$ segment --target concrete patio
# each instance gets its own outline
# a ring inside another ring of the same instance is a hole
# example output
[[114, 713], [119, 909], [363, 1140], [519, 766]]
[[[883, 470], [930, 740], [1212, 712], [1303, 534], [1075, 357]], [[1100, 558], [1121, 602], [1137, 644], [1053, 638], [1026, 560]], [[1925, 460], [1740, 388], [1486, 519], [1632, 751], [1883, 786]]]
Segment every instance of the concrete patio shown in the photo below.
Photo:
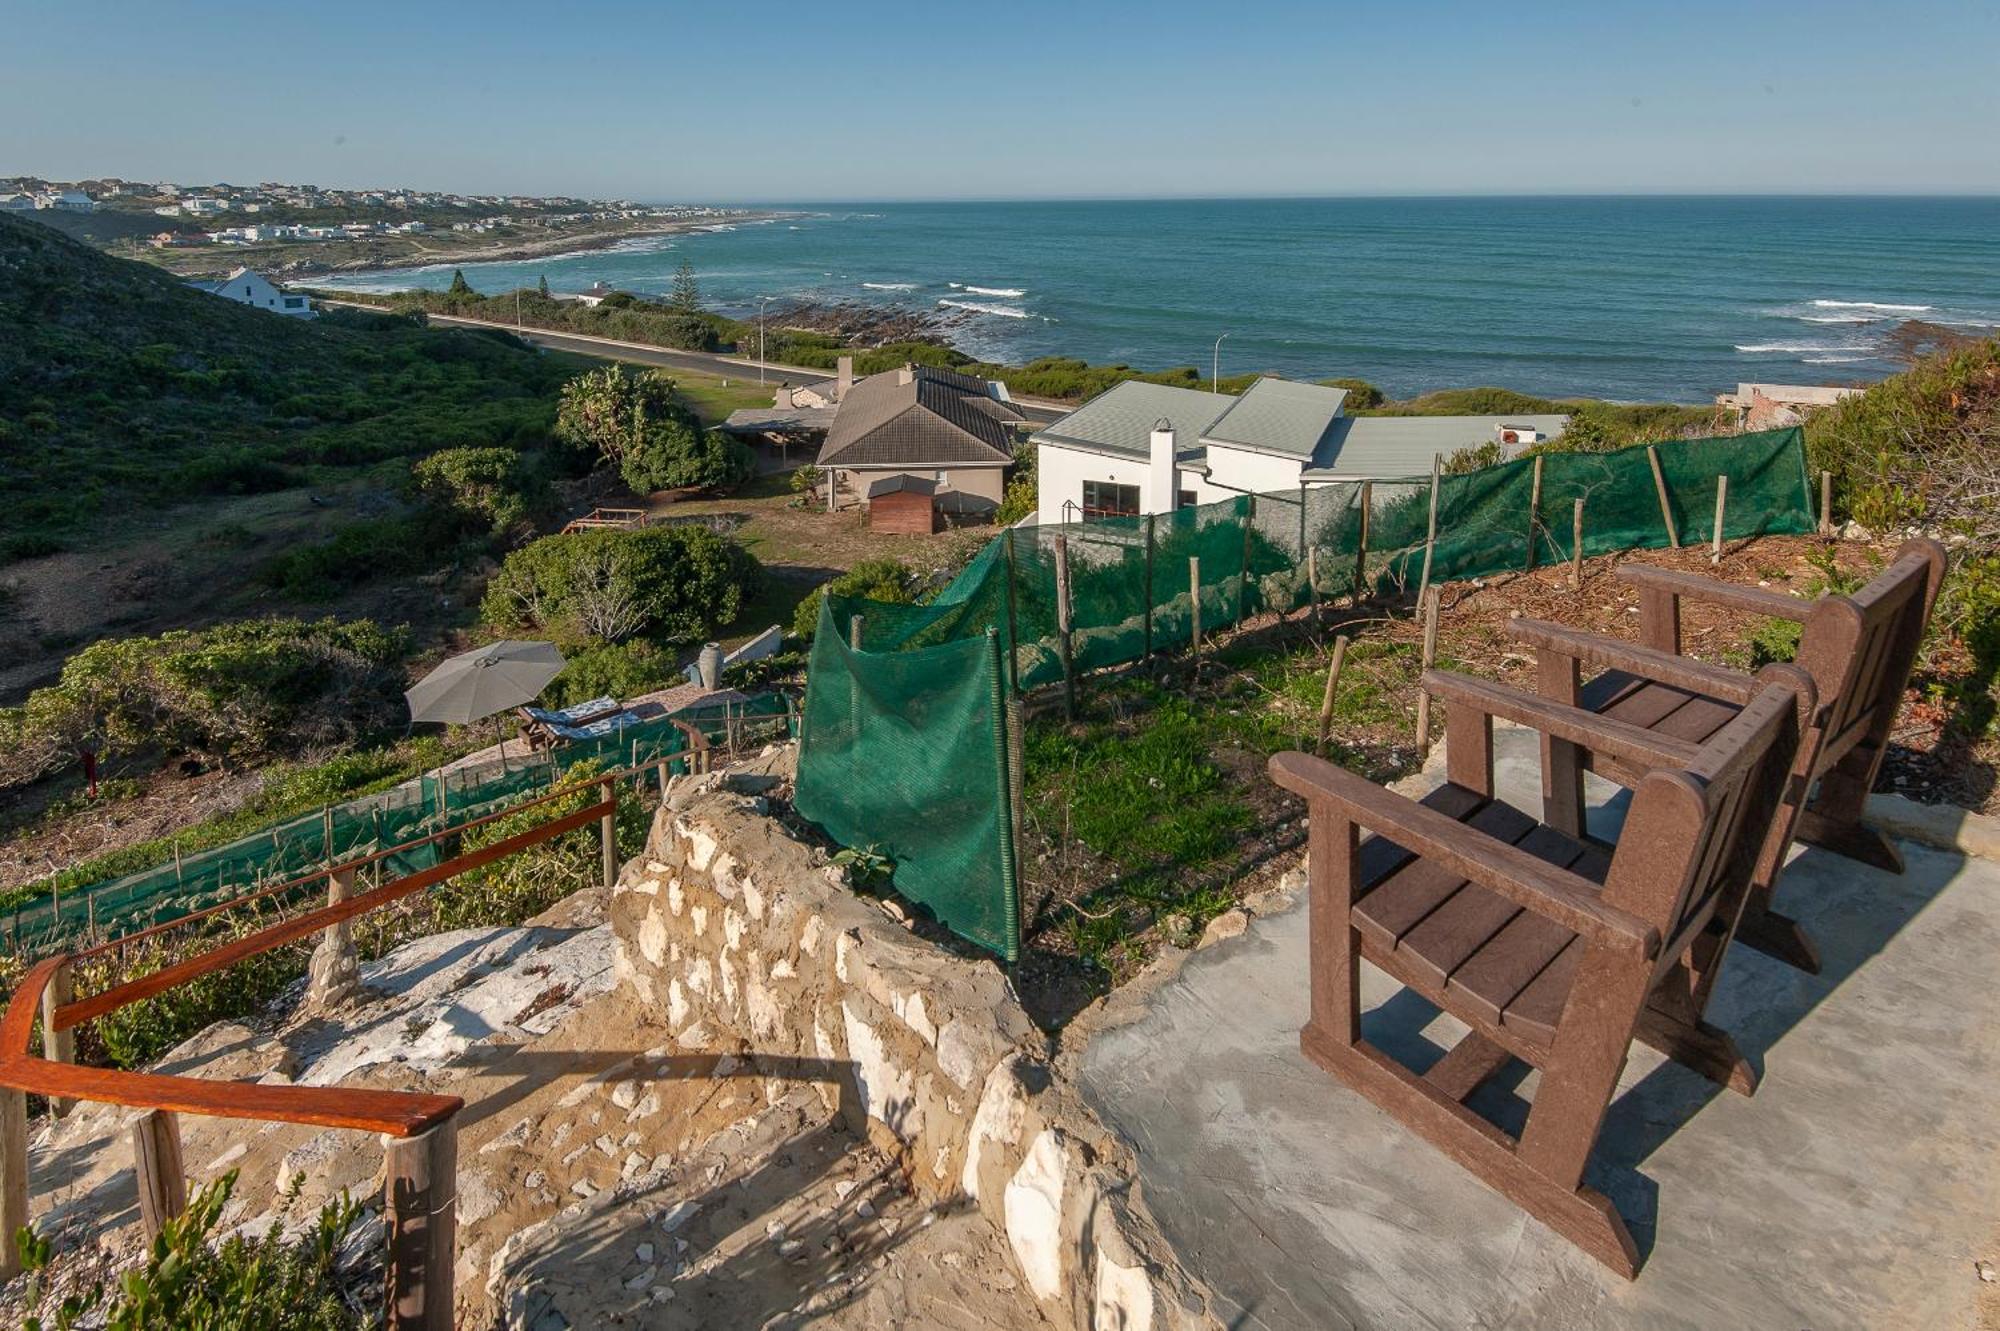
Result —
[[[1211, 1284], [1228, 1325], [1243, 1328], [1442, 1327], [1953, 1327], [1978, 1325], [1984, 1287], [1973, 1267], [2000, 1239], [2000, 1159], [1992, 1150], [1995, 1074], [2000, 1068], [2000, 864], [1904, 844], [1908, 872], [1894, 877], [1812, 849], [1797, 856], [1780, 888], [1780, 905], [1803, 920], [1823, 948], [1825, 973], [1810, 977], [1736, 946], [1710, 1016], [1734, 1035], [1765, 1076], [1754, 1098], [1733, 1095], [1641, 1046], [1633, 1052], [1588, 1176], [1626, 1215], [1646, 1261], [1636, 1283], [1612, 1275], [1302, 1057], [1296, 1039], [1306, 1014], [1306, 906], [1303, 896], [1238, 937], [1197, 952], [1129, 1024], [1104, 1029], [1081, 1054], [1085, 1095], [1138, 1149], [1146, 1199], [1191, 1271]], [[1463, 1027], [1364, 966], [1367, 1037], [1420, 1068], [1443, 1052]], [[1540, 806], [1534, 733], [1504, 727], [1498, 736], [1502, 797], [1531, 812]], [[1515, 1128], [1534, 1076], [1516, 1063], [1471, 1103]], [[1624, 796], [1592, 781], [1593, 828], [1605, 831], [1622, 815]]]

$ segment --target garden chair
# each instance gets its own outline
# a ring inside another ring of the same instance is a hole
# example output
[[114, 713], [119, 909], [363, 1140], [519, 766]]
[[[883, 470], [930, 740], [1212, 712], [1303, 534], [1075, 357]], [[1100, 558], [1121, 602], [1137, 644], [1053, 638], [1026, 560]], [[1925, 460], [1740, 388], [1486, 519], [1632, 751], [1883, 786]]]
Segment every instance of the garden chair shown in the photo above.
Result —
[[[1698, 743], [1727, 723], [1757, 690], [1751, 675], [1680, 658], [1679, 601], [1690, 598], [1803, 624], [1796, 661], [1814, 680], [1820, 707], [1802, 735], [1793, 785], [1762, 854], [1738, 935], [1744, 942], [1809, 973], [1819, 972], [1818, 948], [1797, 922], [1772, 908], [1772, 894], [1794, 837], [1890, 872], [1902, 872], [1902, 858], [1888, 837], [1860, 822], [1945, 569], [1944, 549], [1932, 539], [1906, 541], [1883, 572], [1851, 595], [1825, 595], [1813, 601], [1644, 565], [1624, 564], [1616, 574], [1641, 591], [1641, 645], [1531, 620], [1514, 621], [1512, 636], [1536, 649], [1543, 696], [1661, 735]], [[1588, 757], [1563, 740], [1543, 736], [1544, 820], [1573, 835], [1582, 835], [1584, 768], [1632, 789], [1645, 772], [1612, 756]], [[1580, 678], [1584, 665], [1604, 668], [1586, 684]]]
[[[1641, 1038], [1734, 1090], [1751, 1094], [1757, 1077], [1728, 1036], [1701, 1019], [1769, 821], [1775, 812], [1814, 688], [1794, 666], [1771, 666], [1737, 715], [1697, 746], [1481, 680], [1427, 671], [1422, 686], [1446, 702], [1447, 781], [1417, 802], [1303, 753], [1282, 753], [1270, 760], [1273, 779], [1309, 802], [1310, 1016], [1300, 1042], [1309, 1057], [1540, 1220], [1628, 1279], [1640, 1262], [1628, 1228], [1607, 1197], [1580, 1182], [1633, 1039]], [[1618, 847], [1593, 846], [1493, 798], [1492, 720], [1497, 715], [1645, 769]], [[1421, 1076], [1361, 1036], [1358, 979], [1364, 958], [1471, 1029]], [[1540, 1070], [1525, 1127], [1517, 1139], [1467, 1107], [1464, 1101], [1512, 1057]]]

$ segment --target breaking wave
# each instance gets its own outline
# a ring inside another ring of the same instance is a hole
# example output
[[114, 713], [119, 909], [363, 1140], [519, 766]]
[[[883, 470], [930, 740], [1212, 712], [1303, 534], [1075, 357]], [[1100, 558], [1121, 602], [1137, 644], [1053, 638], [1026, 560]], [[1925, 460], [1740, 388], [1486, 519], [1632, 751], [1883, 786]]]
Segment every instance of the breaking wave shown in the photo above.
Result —
[[889, 283], [863, 282], [859, 285], [865, 289], [885, 291], [911, 291], [916, 289], [917, 283]]
[[1017, 319], [1028, 319], [1033, 317], [1029, 312], [1016, 306], [969, 301], [963, 301], [948, 299], [940, 299], [937, 303], [940, 308], [952, 308], [977, 313]]
[[1824, 299], [1816, 299], [1810, 303], [1818, 308], [1835, 308], [1868, 309], [1894, 313], [1920, 313], [1932, 310], [1933, 306], [1922, 304], [1899, 304], [1863, 301], [1848, 301]]
[[1020, 288], [997, 288], [951, 282], [949, 286], [966, 292], [970, 294], [1017, 299], [1026, 296], [1027, 290]]

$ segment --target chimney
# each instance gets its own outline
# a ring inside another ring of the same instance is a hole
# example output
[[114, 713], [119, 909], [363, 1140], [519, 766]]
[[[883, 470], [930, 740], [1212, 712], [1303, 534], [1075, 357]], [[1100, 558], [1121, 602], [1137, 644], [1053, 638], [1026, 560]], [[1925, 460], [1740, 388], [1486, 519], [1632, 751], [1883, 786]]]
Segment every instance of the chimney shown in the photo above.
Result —
[[914, 368], [912, 364], [906, 363], [897, 372], [897, 382], [899, 386], [907, 386], [914, 382]]
[[778, 409], [785, 409], [794, 407], [793, 393], [790, 385], [781, 383], [775, 392], [774, 407]]
[[834, 395], [836, 404], [844, 400], [853, 383], [853, 358], [849, 356], [840, 356], [837, 360], [837, 375]]
[[1142, 511], [1149, 514], [1172, 514], [1177, 507], [1178, 488], [1177, 445], [1175, 429], [1169, 420], [1160, 417], [1151, 431], [1149, 442], [1150, 453], [1148, 479]]

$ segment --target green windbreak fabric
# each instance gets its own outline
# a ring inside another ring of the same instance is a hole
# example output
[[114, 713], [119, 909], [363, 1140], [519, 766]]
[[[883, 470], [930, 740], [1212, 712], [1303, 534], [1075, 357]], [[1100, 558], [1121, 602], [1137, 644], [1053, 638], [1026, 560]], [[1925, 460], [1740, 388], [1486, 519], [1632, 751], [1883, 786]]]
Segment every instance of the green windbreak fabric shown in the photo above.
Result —
[[[1189, 644], [1197, 605], [1204, 634], [1266, 610], [1295, 610], [1314, 599], [1413, 592], [1421, 578], [1431, 518], [1431, 477], [1311, 485], [1152, 516], [1012, 528], [998, 535], [932, 603], [920, 607], [827, 597], [811, 663], [799, 773], [800, 809], [848, 846], [877, 845], [896, 860], [896, 887], [933, 907], [951, 928], [1011, 959], [1018, 941], [993, 923], [1018, 916], [1011, 877], [1003, 886], [999, 866], [1013, 851], [999, 840], [1007, 789], [991, 780], [988, 740], [1004, 726], [987, 697], [987, 632], [996, 635], [1007, 685], [1022, 691], [1062, 681], [1057, 565], [1067, 559], [1070, 583], [1072, 669], [1079, 672], [1141, 660], [1152, 651]], [[1658, 443], [1600, 454], [1548, 454], [1439, 480], [1433, 581], [1479, 577], [1570, 559], [1575, 500], [1584, 500], [1586, 555], [1669, 544], [1650, 457], [1657, 457], [1681, 540], [1690, 543], [1709, 538], [1718, 476], [1729, 477], [1726, 536], [1809, 532], [1815, 523], [1801, 430]]]
[[[188, 853], [150, 869], [29, 902], [0, 917], [0, 934], [17, 954], [28, 958], [56, 951], [89, 934], [113, 937], [174, 919], [300, 875], [325, 864], [418, 839], [504, 809], [549, 788], [577, 763], [594, 762], [607, 769], [635, 765], [684, 751], [687, 739], [678, 722], [694, 726], [712, 739], [782, 725], [791, 708], [784, 695], [766, 693], [724, 703], [707, 703], [611, 730], [602, 736], [568, 744], [526, 760], [495, 761], [424, 774], [389, 790], [276, 823], [223, 846]], [[439, 863], [440, 847], [430, 844], [395, 853], [382, 861], [382, 873], [397, 877]], [[324, 887], [313, 881], [299, 887], [300, 896], [319, 894]]]
[[946, 927], [1012, 961], [1018, 958], [1019, 906], [1014, 870], [1004, 702], [1006, 687], [997, 633], [887, 654], [851, 650], [835, 626], [844, 608], [829, 597], [822, 610], [811, 658], [795, 803], [799, 811], [849, 847], [870, 847], [894, 861], [894, 885], [905, 897], [929, 907]]

